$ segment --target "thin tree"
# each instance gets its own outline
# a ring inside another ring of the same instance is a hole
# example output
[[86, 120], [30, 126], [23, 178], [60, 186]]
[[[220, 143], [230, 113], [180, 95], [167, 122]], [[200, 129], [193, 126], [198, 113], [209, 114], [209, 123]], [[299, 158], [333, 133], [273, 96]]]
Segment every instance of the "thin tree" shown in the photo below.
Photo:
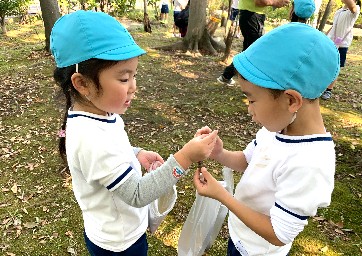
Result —
[[332, 8], [332, 4], [333, 4], [332, 0], [329, 0], [323, 15], [318, 28], [319, 31], [323, 31], [324, 28], [328, 18], [331, 12]]
[[144, 31], [150, 33], [152, 32], [151, 26], [148, 13], [147, 14], [147, 9], [148, 1], [146, 0], [144, 0], [144, 16], [143, 21], [144, 27]]
[[201, 55], [201, 53], [215, 55], [219, 52], [223, 51], [226, 46], [218, 42], [211, 37], [206, 25], [206, 16], [207, 0], [190, 0], [190, 4], [188, 26], [186, 36], [180, 41], [172, 45], [160, 47], [155, 48], [157, 49], [166, 50], [180, 50], [191, 53], [192, 55], [197, 56]]
[[60, 16], [60, 13], [58, 4], [57, 0], [40, 0], [40, 4], [41, 8], [43, 21], [45, 29], [45, 38], [46, 36], [45, 43], [46, 44], [45, 49], [49, 52], [50, 50], [50, 38], [51, 30], [53, 26], [56, 21]]

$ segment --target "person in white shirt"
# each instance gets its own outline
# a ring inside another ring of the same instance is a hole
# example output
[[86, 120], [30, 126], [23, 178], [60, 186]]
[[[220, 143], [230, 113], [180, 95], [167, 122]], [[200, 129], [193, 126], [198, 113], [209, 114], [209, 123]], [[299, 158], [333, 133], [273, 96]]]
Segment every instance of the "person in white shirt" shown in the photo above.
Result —
[[[320, 109], [319, 98], [325, 88], [335, 80], [340, 70], [338, 50], [327, 36], [309, 25], [298, 22], [291, 22], [274, 29], [254, 42], [248, 49], [236, 55], [233, 60], [242, 92], [246, 95], [248, 102], [248, 112], [254, 122], [260, 123], [262, 127], [243, 151], [231, 151], [224, 148], [222, 140], [219, 138], [210, 157], [223, 165], [243, 174], [232, 196], [203, 166], [194, 173], [194, 184], [199, 194], [218, 200], [229, 209], [228, 227], [230, 236], [227, 256], [252, 256], [256, 255], [287, 256], [294, 240], [308, 223], [308, 218], [315, 215], [319, 207], [329, 206], [334, 185], [335, 163], [335, 146], [330, 133], [326, 131]], [[208, 134], [211, 130], [203, 128], [196, 134]]]
[[174, 0], [174, 7], [173, 14], [174, 20], [173, 29], [173, 33], [175, 37], [181, 37], [180, 34], [176, 34], [177, 25], [176, 27], [175, 23], [177, 18], [181, 11], [187, 6], [188, 0]]
[[239, 0], [233, 0], [232, 3], [229, 18], [230, 22], [231, 20], [231, 25], [233, 26], [237, 26], [237, 31], [235, 37], [239, 38], [240, 36], [240, 28], [238, 24], [239, 8]]
[[167, 0], [163, 0], [160, 2], [161, 16], [161, 23], [167, 24], [168, 22], [169, 6], [169, 1]]
[[[146, 236], [146, 230], [148, 226], [148, 205], [172, 189], [179, 179], [185, 175], [190, 165], [207, 158], [216, 143], [217, 130], [210, 136], [197, 136], [184, 145], [179, 151], [169, 157], [165, 162], [158, 153], [132, 146], [125, 130], [125, 125], [120, 115], [125, 113], [130, 106], [136, 91], [136, 76], [139, 57], [146, 52], [138, 46], [124, 26], [106, 13], [80, 10], [64, 16], [57, 20], [52, 29], [50, 47], [57, 66], [54, 72], [54, 79], [63, 91], [66, 101], [59, 148], [61, 155], [68, 166], [71, 174], [74, 194], [83, 215], [85, 243], [91, 256], [147, 256], [148, 246]], [[155, 170], [143, 176], [141, 168], [148, 170], [156, 162], [164, 163]]]
[[[333, 20], [333, 25], [326, 33], [331, 40], [333, 40], [338, 48], [340, 55], [340, 67], [344, 67], [345, 65], [347, 54], [348, 49], [352, 42], [353, 38], [353, 27], [360, 13], [361, 4], [361, 0], [356, 0], [356, 2], [353, 0], [342, 0], [344, 6], [336, 11]], [[324, 92], [321, 97], [322, 99], [327, 100], [332, 97], [332, 91], [334, 87], [336, 82], [333, 82]]]

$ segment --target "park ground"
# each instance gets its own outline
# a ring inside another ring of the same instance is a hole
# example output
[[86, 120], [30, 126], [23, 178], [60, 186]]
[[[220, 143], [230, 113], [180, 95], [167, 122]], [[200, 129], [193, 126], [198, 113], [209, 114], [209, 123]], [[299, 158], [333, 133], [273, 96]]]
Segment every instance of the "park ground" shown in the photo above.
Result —
[[[81, 213], [72, 193], [71, 179], [57, 153], [57, 132], [60, 126], [63, 110], [57, 87], [52, 78], [54, 62], [51, 56], [44, 51], [44, 34], [40, 21], [25, 25], [10, 24], [8, 36], [0, 36], [0, 226], [1, 230], [0, 255], [12, 256], [87, 255], [83, 241], [83, 230]], [[219, 84], [215, 81], [226, 65], [220, 61], [221, 56], [207, 56], [193, 58], [180, 52], [166, 52], [155, 50], [154, 47], [173, 43], [181, 39], [173, 37], [171, 26], [154, 26], [151, 34], [142, 32], [142, 26], [128, 22], [130, 31], [138, 43], [148, 51], [140, 60], [138, 74], [138, 94], [128, 112], [123, 116], [132, 144], [158, 152], [165, 158], [176, 151], [191, 138], [196, 130], [205, 125], [218, 130], [227, 149], [242, 149], [253, 137], [259, 127], [251, 121], [247, 113], [246, 99], [236, 85], [232, 87]], [[291, 255], [362, 255], [362, 202], [362, 140], [362, 40], [355, 40], [349, 50], [346, 67], [341, 71], [333, 99], [320, 103], [327, 130], [331, 132], [336, 143], [337, 165], [334, 190], [331, 205], [318, 211], [317, 216], [309, 219], [309, 224], [294, 242]], [[195, 198], [195, 191], [191, 179], [192, 175], [188, 175], [177, 184], [178, 200], [174, 208], [154, 235], [148, 235], [150, 256], [177, 256], [177, 242], [184, 222]], [[211, 256], [226, 255], [227, 227], [226, 221], [212, 248], [204, 254]], [[205, 161], [206, 166], [218, 179], [222, 179], [219, 165], [211, 161]], [[235, 38], [232, 54], [241, 49], [241, 41]], [[234, 175], [235, 182], [239, 181], [240, 175]], [[222, 31], [218, 30], [216, 35], [222, 37]]]

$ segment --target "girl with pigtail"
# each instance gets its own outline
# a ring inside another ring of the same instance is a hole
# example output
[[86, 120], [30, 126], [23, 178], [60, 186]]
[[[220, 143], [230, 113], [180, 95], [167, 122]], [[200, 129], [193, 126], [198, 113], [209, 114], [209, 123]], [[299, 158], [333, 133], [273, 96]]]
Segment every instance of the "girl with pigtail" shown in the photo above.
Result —
[[[146, 256], [148, 248], [146, 236], [146, 230], [148, 226], [148, 204], [168, 192], [186, 172], [191, 164], [206, 159], [211, 153], [217, 139], [217, 131], [207, 134], [196, 136], [165, 161], [158, 153], [134, 147], [130, 143], [121, 117], [131, 105], [136, 89], [136, 80], [138, 57], [146, 53], [135, 42], [127, 30], [114, 18], [104, 13], [87, 11], [77, 11], [60, 18], [54, 25], [51, 35], [51, 50], [57, 66], [54, 72], [55, 81], [59, 84], [66, 98], [66, 111], [63, 122], [62, 129], [66, 131], [60, 141], [59, 147], [61, 155], [66, 160], [72, 176], [73, 191], [83, 214], [85, 242], [90, 255], [99, 255]], [[143, 177], [141, 167], [148, 170], [156, 163], [161, 161], [162, 165]]]

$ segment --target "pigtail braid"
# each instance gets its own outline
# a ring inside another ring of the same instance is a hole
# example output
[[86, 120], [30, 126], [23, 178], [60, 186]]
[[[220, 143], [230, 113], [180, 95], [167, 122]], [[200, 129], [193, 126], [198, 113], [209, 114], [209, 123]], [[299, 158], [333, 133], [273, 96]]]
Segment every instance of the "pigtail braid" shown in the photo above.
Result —
[[66, 138], [65, 133], [66, 135], [66, 125], [68, 114], [68, 110], [72, 105], [72, 94], [73, 94], [72, 90], [74, 90], [74, 89], [71, 82], [71, 76], [74, 72], [76, 67], [72, 66], [71, 67], [63, 68], [56, 68], [54, 72], [54, 78], [58, 85], [60, 86], [65, 98], [65, 103], [63, 121], [61, 127], [61, 136], [59, 136], [59, 141], [58, 148], [60, 155], [64, 162], [65, 163], [67, 163], [66, 152], [66, 148], [65, 144]]

